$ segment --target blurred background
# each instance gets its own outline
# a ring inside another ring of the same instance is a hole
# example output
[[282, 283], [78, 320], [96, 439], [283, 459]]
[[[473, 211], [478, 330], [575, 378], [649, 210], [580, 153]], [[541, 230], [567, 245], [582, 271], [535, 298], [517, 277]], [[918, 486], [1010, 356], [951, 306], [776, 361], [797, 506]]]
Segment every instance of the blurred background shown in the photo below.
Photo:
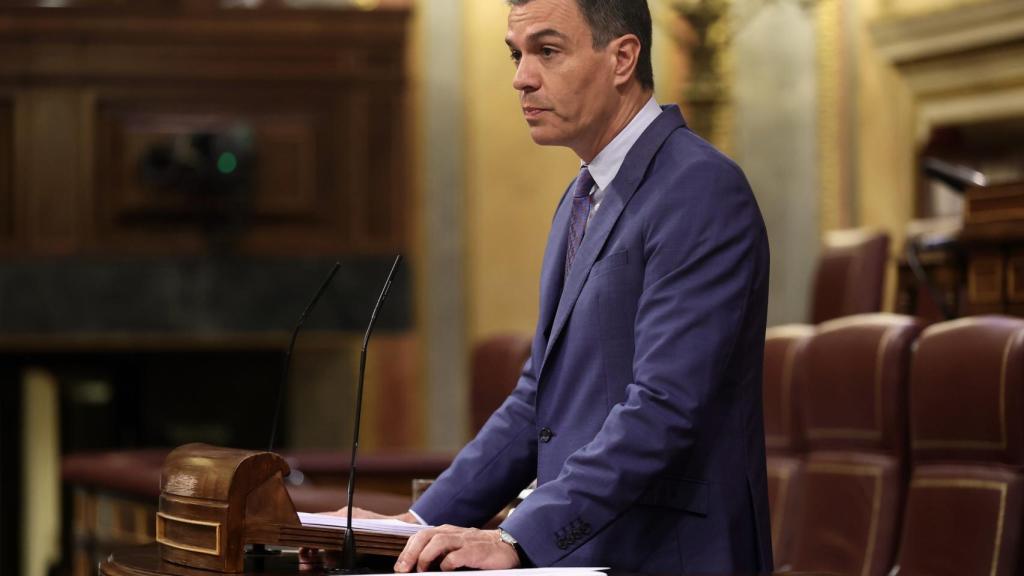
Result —
[[[474, 363], [474, 350], [496, 337], [529, 337], [536, 319], [541, 256], [554, 207], [579, 166], [571, 150], [534, 146], [519, 112], [505, 38], [507, 6], [498, 0], [2, 0], [0, 15], [0, 573], [28, 576], [85, 573], [107, 545], [151, 539], [151, 501], [129, 490], [67, 475], [67, 457], [132, 452], [158, 468], [167, 449], [193, 441], [253, 449], [266, 448], [289, 330], [335, 261], [341, 270], [299, 336], [275, 450], [328, 459], [344, 479], [343, 453], [351, 440], [353, 393], [362, 332], [395, 253], [406, 257], [370, 347], [362, 449], [367, 453], [449, 453], [471, 437], [472, 384], [485, 360]], [[656, 99], [680, 105], [692, 128], [740, 162], [750, 180], [767, 223], [772, 249], [770, 325], [818, 321], [845, 314], [885, 310], [941, 319], [983, 312], [1021, 314], [1024, 291], [1015, 281], [1024, 259], [1015, 242], [1024, 160], [1024, 12], [1018, 0], [652, 0]], [[848, 303], [842, 288], [856, 280], [869, 282], [867, 303]], [[874, 267], [846, 266], [868, 245]], [[842, 279], [821, 276], [842, 260]]]

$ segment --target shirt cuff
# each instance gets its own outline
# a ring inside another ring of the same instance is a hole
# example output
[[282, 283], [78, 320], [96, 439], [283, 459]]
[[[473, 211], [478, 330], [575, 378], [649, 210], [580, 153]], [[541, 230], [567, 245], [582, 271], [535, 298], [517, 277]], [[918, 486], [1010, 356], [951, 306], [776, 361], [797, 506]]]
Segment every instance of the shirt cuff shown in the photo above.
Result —
[[427, 525], [427, 524], [420, 515], [410, 508], [408, 511], [415, 519], [419, 524], [423, 525]]

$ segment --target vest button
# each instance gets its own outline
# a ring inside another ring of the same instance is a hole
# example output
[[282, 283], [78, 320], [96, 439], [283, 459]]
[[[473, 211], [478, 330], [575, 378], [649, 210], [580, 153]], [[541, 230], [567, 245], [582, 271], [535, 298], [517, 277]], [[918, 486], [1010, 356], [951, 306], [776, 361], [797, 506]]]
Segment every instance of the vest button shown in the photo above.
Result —
[[540, 430], [539, 434], [539, 438], [541, 442], [546, 443], [550, 442], [554, 434], [549, 428], [545, 427]]

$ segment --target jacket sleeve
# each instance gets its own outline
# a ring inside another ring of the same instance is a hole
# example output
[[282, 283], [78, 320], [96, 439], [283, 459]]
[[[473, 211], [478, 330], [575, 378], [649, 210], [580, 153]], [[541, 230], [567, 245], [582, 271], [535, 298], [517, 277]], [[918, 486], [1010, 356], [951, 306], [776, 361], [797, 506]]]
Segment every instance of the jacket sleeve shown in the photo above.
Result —
[[487, 522], [536, 477], [536, 436], [534, 432], [536, 383], [531, 359], [526, 362], [514, 391], [489, 419], [475, 438], [461, 450], [451, 465], [420, 498], [411, 509], [430, 525], [449, 524], [464, 526], [480, 526]]
[[627, 385], [624, 400], [612, 408], [595, 437], [568, 458], [557, 477], [536, 489], [501, 526], [519, 541], [530, 559], [538, 566], [551, 566], [592, 538], [638, 501], [652, 481], [686, 458], [700, 432], [703, 409], [722, 382], [743, 326], [756, 281], [767, 276], [767, 238], [756, 202], [742, 173], [727, 161], [714, 160], [681, 170], [658, 185], [656, 201], [645, 204], [643, 228], [643, 287], [638, 303], [634, 327], [633, 381]]

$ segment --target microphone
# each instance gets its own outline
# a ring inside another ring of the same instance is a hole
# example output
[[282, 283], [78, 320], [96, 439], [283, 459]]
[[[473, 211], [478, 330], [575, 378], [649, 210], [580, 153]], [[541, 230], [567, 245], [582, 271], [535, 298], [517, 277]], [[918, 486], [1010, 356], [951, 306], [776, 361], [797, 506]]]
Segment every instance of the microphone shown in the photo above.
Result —
[[396, 254], [393, 264], [372, 313], [364, 337], [360, 354], [355, 417], [349, 476], [347, 491], [347, 514], [343, 561], [345, 569], [349, 572], [355, 572], [355, 540], [352, 527], [352, 516], [354, 491], [357, 468], [356, 461], [359, 439], [366, 357], [368, 345], [378, 314], [391, 289], [393, 279], [402, 258], [401, 254]]
[[273, 452], [274, 448], [284, 389], [289, 378], [291, 360], [297, 338], [307, 316], [317, 303], [340, 268], [340, 262], [336, 262], [305, 309], [300, 316], [292, 332], [284, 363], [282, 377], [279, 383], [277, 398], [268, 447], [268, 452]]

